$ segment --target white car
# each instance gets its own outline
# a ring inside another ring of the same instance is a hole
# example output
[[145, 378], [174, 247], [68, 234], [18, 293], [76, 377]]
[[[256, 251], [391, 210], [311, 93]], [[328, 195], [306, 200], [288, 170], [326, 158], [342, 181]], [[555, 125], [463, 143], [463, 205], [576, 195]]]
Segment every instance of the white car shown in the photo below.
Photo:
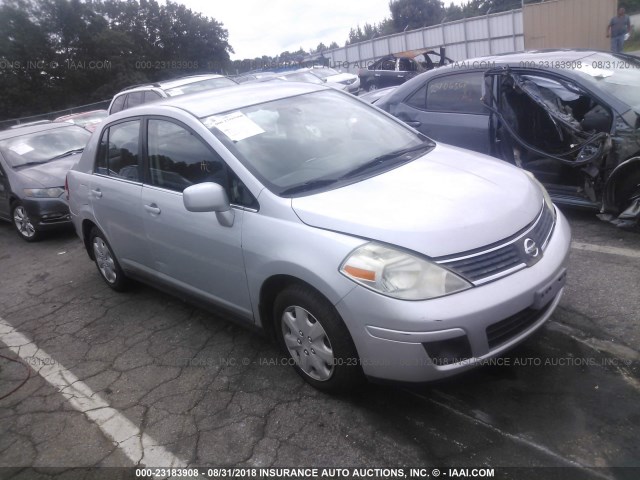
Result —
[[360, 87], [360, 80], [358, 76], [350, 73], [339, 72], [332, 68], [326, 67], [316, 67], [310, 70], [310, 71], [331, 86], [341, 89], [353, 94], [357, 93]]
[[233, 86], [237, 85], [237, 82], [225, 76], [216, 74], [201, 74], [153, 83], [132, 86], [124, 89], [115, 95], [108, 109], [109, 116], [110, 115], [132, 107], [158, 100], [162, 98], [172, 97], [204, 90]]
[[533, 176], [499, 159], [434, 142], [393, 117], [347, 93], [321, 85], [287, 81], [244, 85], [159, 100], [109, 117], [92, 136], [80, 160], [68, 173], [66, 187], [73, 224], [106, 283], [115, 290], [125, 289], [128, 277], [146, 282], [205, 307], [224, 310], [246, 326], [261, 329], [278, 340], [286, 359], [309, 384], [327, 391], [356, 389], [364, 377], [403, 382], [431, 381], [466, 371], [506, 352], [542, 327], [558, 305], [564, 288], [571, 235], [568, 223]]

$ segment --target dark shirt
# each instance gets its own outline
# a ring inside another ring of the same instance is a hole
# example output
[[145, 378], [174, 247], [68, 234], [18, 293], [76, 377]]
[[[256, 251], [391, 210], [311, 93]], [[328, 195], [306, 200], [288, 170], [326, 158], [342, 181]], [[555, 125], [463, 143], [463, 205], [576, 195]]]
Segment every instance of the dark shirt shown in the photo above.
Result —
[[611, 32], [611, 36], [615, 37], [623, 35], [627, 33], [630, 26], [630, 19], [628, 15], [621, 16], [623, 17], [617, 16], [613, 17], [610, 22]]

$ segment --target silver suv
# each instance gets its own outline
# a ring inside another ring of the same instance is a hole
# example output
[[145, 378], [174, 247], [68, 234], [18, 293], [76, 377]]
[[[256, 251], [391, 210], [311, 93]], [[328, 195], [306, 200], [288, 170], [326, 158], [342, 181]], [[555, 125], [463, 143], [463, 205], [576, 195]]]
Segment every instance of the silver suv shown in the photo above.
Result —
[[139, 105], [165, 98], [200, 91], [237, 85], [237, 82], [225, 76], [214, 74], [202, 74], [149, 84], [137, 85], [129, 87], [116, 94], [108, 108], [108, 113], [111, 114]]
[[275, 336], [299, 375], [317, 388], [328, 390], [354, 388], [363, 377], [410, 382], [429, 381], [465, 371], [513, 347], [542, 326], [556, 308], [563, 291], [570, 240], [569, 225], [537, 181], [522, 170], [487, 156], [435, 143], [394, 118], [348, 94], [322, 85], [284, 83], [246, 84], [224, 91], [216, 90], [164, 100], [115, 114], [94, 134], [78, 164], [68, 173], [68, 196], [73, 223], [104, 280], [114, 290], [124, 290], [129, 279], [139, 280], [211, 308], [222, 308], [245, 323]]

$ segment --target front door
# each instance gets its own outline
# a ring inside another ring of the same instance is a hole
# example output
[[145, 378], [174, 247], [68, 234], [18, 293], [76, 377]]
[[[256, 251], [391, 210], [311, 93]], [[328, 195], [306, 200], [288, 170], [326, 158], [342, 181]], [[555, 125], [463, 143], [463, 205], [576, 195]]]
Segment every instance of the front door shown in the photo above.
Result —
[[230, 227], [221, 225], [213, 212], [188, 212], [183, 204], [182, 191], [190, 185], [208, 181], [226, 185], [228, 176], [228, 168], [224, 162], [204, 141], [182, 125], [165, 119], [151, 118], [147, 122], [148, 152], [148, 169], [147, 180], [142, 190], [141, 207], [144, 213], [144, 227], [153, 258], [153, 268], [164, 282], [204, 300], [222, 305], [247, 318], [252, 318], [252, 313], [241, 246], [243, 210], [236, 210], [234, 223]]

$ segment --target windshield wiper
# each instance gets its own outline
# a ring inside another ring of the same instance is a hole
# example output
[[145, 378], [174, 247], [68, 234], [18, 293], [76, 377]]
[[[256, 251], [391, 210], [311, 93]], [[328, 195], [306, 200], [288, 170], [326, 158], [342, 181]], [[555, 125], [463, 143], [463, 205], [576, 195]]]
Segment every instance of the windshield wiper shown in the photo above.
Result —
[[31, 161], [24, 163], [17, 165], [12, 166], [15, 168], [21, 168], [27, 166], [39, 165], [47, 162], [47, 160], [43, 160], [45, 161]]
[[75, 154], [83, 152], [84, 148], [79, 148], [77, 149], [73, 149], [65, 152], [61, 154], [55, 156], [48, 160], [50, 161], [55, 160], [69, 156]]
[[288, 188], [278, 194], [281, 196], [290, 195], [307, 191], [318, 188], [321, 188], [332, 184], [338, 181], [338, 179], [319, 179], [313, 180]]
[[408, 161], [412, 159], [412, 157], [402, 158], [406, 155], [410, 153], [425, 149], [431, 149], [435, 147], [434, 143], [430, 141], [423, 141], [421, 144], [391, 152], [377, 157], [359, 166], [343, 175], [340, 179], [350, 178], [357, 175], [384, 165], [391, 160], [397, 160], [400, 162]]

